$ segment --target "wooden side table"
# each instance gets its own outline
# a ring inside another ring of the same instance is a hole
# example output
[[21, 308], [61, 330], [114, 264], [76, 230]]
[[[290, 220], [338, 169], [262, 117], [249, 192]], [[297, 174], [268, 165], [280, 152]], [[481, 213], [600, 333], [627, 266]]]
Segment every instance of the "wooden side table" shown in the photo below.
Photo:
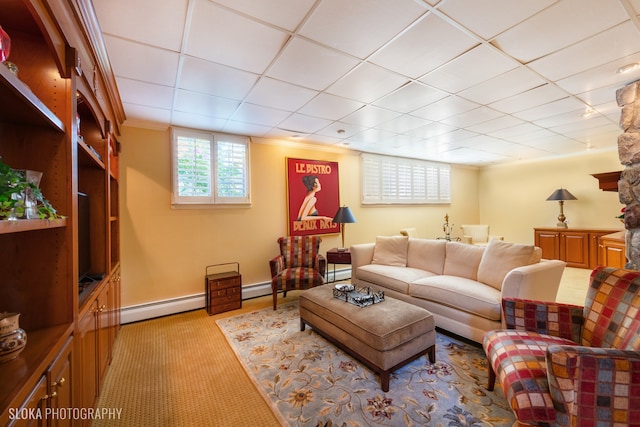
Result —
[[[242, 282], [238, 264], [236, 271], [229, 271], [213, 274], [208, 274], [208, 270], [206, 271], [205, 278], [206, 308], [208, 314], [211, 315], [241, 308], [242, 304], [242, 295], [241, 286]], [[226, 264], [220, 264], [206, 267], [217, 267]]]
[[[333, 281], [328, 281], [328, 283], [335, 282], [336, 280], [336, 275], [335, 268], [336, 264], [351, 264], [351, 255], [348, 249], [343, 249], [333, 248], [328, 250], [326, 255], [327, 263], [329, 264], [333, 264]], [[329, 277], [329, 274], [326, 275]]]

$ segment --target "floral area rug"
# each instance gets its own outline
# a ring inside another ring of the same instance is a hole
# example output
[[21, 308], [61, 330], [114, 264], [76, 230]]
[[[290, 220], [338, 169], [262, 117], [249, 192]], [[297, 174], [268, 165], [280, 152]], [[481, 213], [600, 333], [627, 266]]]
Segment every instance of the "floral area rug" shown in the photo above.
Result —
[[426, 357], [422, 357], [392, 373], [389, 392], [382, 392], [377, 374], [327, 341], [307, 326], [304, 332], [300, 331], [297, 301], [279, 306], [277, 311], [269, 308], [216, 321], [259, 390], [270, 404], [283, 425], [300, 426], [402, 426], [422, 425], [435, 426], [511, 426], [515, 420], [499, 387], [493, 392], [486, 391], [487, 373], [487, 361], [482, 349], [439, 333], [436, 342], [436, 363], [430, 364]]

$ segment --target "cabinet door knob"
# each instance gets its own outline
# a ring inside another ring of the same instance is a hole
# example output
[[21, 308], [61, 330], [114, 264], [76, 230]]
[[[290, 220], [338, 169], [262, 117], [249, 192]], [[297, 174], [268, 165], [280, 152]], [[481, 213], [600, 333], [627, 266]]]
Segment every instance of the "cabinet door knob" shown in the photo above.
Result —
[[65, 384], [66, 380], [64, 377], [61, 377], [60, 379], [52, 384], [54, 386], [61, 387]]

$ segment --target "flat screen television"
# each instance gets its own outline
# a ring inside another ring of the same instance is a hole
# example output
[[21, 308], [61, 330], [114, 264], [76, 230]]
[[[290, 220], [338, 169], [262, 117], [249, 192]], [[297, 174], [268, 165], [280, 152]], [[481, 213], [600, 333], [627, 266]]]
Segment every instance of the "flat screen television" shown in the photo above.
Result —
[[89, 197], [87, 194], [78, 192], [78, 249], [79, 271], [79, 280], [82, 281], [91, 273], [91, 249], [90, 226], [90, 210]]

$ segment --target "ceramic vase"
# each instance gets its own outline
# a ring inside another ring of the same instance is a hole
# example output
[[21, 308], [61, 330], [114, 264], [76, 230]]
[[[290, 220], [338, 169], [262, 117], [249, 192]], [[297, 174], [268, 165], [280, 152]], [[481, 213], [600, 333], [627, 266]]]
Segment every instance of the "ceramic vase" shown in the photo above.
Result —
[[17, 358], [24, 348], [27, 341], [27, 336], [25, 331], [19, 327], [19, 313], [8, 313], [0, 313], [0, 363], [9, 361]]
[[11, 40], [8, 34], [3, 30], [0, 25], [0, 62], [4, 62], [9, 56], [11, 48]]

